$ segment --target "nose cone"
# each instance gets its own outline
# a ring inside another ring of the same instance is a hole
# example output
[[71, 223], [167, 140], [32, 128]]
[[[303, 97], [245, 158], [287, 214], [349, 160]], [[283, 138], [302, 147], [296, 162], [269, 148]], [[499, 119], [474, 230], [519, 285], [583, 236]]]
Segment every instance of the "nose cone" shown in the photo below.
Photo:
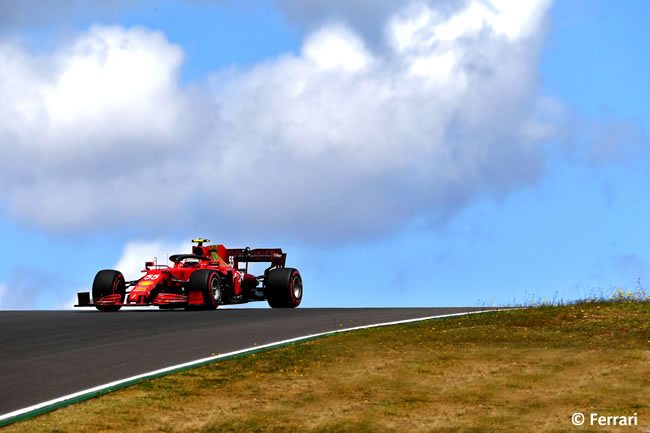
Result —
[[162, 279], [162, 275], [154, 271], [149, 273], [142, 278], [129, 294], [129, 302], [138, 303], [146, 303], [151, 291]]

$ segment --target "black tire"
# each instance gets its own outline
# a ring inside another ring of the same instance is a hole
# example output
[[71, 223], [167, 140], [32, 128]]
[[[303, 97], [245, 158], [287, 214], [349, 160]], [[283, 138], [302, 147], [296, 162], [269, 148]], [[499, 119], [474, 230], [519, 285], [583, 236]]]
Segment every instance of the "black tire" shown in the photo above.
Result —
[[[105, 296], [116, 294], [120, 294], [119, 302], [123, 303], [125, 298], [126, 288], [124, 277], [119, 271], [113, 270], [102, 270], [97, 273], [93, 282], [92, 291], [93, 303]], [[103, 312], [115, 312], [120, 310], [121, 306], [117, 305], [95, 305], [96, 309]]]
[[204, 302], [204, 308], [209, 309], [214, 309], [218, 307], [222, 297], [222, 289], [219, 274], [215, 271], [207, 269], [201, 269], [192, 273], [189, 282], [189, 291], [199, 291], [202, 293]]
[[269, 305], [273, 308], [295, 308], [300, 304], [303, 292], [301, 276], [297, 270], [292, 268], [282, 268], [269, 271], [265, 279], [265, 287], [264, 291]]

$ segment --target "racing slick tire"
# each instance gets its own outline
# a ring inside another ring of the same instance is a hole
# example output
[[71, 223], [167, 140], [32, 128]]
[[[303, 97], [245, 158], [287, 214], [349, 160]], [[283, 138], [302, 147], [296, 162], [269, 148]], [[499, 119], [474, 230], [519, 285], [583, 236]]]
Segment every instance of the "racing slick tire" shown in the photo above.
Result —
[[281, 268], [269, 271], [265, 279], [265, 287], [264, 291], [269, 305], [273, 308], [295, 308], [300, 304], [302, 297], [303, 289], [301, 277], [297, 269], [291, 268]]
[[214, 309], [218, 307], [222, 297], [222, 289], [219, 275], [216, 271], [208, 269], [200, 269], [191, 274], [189, 282], [189, 292], [200, 291], [202, 294], [204, 302], [203, 308], [210, 309]]
[[111, 295], [119, 295], [118, 303], [123, 303], [125, 298], [126, 289], [125, 280], [121, 272], [114, 270], [102, 270], [97, 273], [93, 282], [92, 293], [93, 301], [97, 310], [104, 312], [115, 312], [120, 310], [121, 306], [117, 305], [97, 305], [96, 303], [100, 298]]

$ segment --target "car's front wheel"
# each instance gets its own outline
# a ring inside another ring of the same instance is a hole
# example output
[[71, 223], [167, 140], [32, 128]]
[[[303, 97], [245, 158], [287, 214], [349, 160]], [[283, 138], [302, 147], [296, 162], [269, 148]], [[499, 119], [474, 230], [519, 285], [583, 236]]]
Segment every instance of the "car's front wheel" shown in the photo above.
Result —
[[121, 272], [114, 270], [102, 270], [97, 273], [93, 282], [92, 291], [93, 302], [97, 310], [104, 312], [115, 312], [120, 310], [121, 306], [111, 304], [119, 304], [124, 302], [126, 290], [125, 280]]

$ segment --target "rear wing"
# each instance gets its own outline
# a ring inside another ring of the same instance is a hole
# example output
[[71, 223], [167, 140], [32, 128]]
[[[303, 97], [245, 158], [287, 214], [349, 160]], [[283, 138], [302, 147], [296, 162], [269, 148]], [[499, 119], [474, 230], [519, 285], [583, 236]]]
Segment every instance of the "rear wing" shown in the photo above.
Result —
[[225, 265], [229, 265], [239, 270], [239, 263], [262, 262], [270, 262], [269, 269], [275, 267], [284, 268], [286, 260], [286, 254], [279, 248], [268, 249], [264, 248], [256, 249], [250, 249], [249, 247], [238, 249], [236, 248], [228, 249], [223, 245], [203, 245], [207, 240], [202, 239], [194, 241], [200, 243], [192, 248], [192, 253], [199, 256], [210, 257], [213, 261]]
[[241, 249], [226, 249], [226, 260], [233, 263], [235, 268], [239, 270], [239, 263], [260, 262], [270, 262], [272, 267], [284, 267], [286, 260], [286, 253], [283, 253], [280, 248], [270, 249], [256, 249], [245, 248]]

